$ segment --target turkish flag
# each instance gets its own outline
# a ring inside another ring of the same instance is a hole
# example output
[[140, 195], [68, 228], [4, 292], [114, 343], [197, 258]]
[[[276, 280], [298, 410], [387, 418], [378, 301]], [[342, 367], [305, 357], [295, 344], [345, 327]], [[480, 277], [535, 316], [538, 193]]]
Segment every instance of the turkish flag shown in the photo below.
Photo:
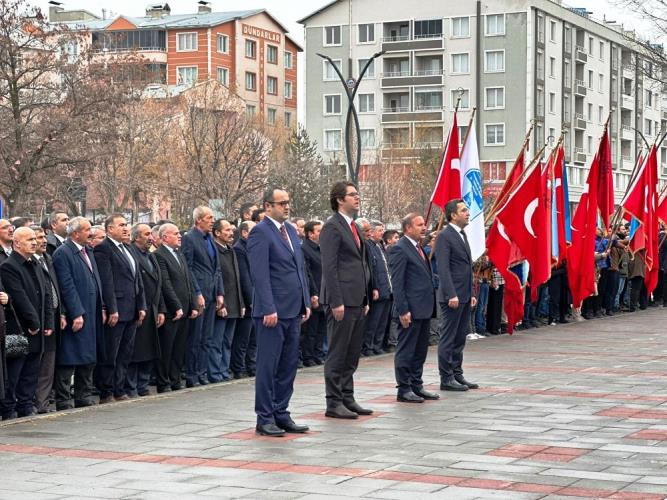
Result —
[[599, 177], [597, 187], [597, 196], [600, 215], [605, 228], [610, 229], [609, 224], [610, 218], [613, 214], [615, 210], [613, 180], [613, 176], [610, 141], [608, 131], [605, 127], [605, 129], [599, 147], [597, 155], [599, 168]]
[[522, 174], [524, 170], [525, 152], [525, 148], [523, 148], [514, 163], [509, 173], [507, 174], [505, 182], [499, 194], [496, 199], [496, 202], [503, 203], [515, 185]]
[[451, 200], [461, 198], [461, 186], [459, 138], [456, 112], [454, 115], [452, 126], [445, 149], [442, 162], [437, 180], [431, 198], [431, 203], [436, 205], [443, 209], [446, 203]]
[[641, 223], [641, 231], [637, 230], [634, 239], [639, 241], [635, 242], [636, 248], [641, 248], [642, 235], [646, 251], [645, 256], [646, 269], [645, 283], [649, 294], [657, 287], [659, 267], [658, 232], [658, 206], [657, 199], [658, 195], [657, 188], [658, 177], [657, 158], [657, 151], [655, 145], [650, 148], [648, 155], [622, 203], [623, 208]]
[[657, 218], [664, 223], [667, 223], [667, 196], [665, 196], [659, 204], [656, 213]]

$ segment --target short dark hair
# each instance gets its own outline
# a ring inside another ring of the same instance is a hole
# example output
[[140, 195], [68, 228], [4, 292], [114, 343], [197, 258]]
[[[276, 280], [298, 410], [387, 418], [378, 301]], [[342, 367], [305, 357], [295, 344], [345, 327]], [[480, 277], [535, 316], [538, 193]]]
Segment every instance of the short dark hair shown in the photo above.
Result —
[[116, 219], [120, 218], [124, 218], [124, 215], [120, 213], [113, 213], [106, 217], [105, 221], [104, 219], [104, 224], [105, 232], [109, 232], [108, 231], [109, 226], [113, 224], [115, 220]]
[[318, 225], [322, 225], [322, 222], [318, 220], [313, 220], [306, 222], [306, 223], [304, 227], [304, 234], [307, 239], [310, 239], [308, 238], [310, 234], [314, 233], [315, 229]]
[[401, 222], [401, 227], [403, 232], [405, 232], [407, 228], [411, 226], [413, 222], [417, 217], [421, 217], [421, 215], [413, 212], [414, 213], [410, 213], [403, 218]]
[[390, 229], [384, 232], [382, 238], [385, 243], [395, 235], [397, 235], [400, 233], [396, 230]]
[[56, 221], [57, 216], [61, 214], [68, 215], [66, 211], [61, 210], [57, 210], [52, 212], [49, 216], [49, 226], [53, 227], [53, 225]]
[[239, 230], [239, 234], [244, 231], [248, 231], [249, 227], [248, 221], [244, 221], [239, 225], [238, 232]]
[[251, 217], [251, 221], [255, 222], [259, 222], [260, 220], [260, 215], [265, 212], [264, 208], [259, 208], [255, 210], [254, 210]]
[[338, 209], [339, 204], [337, 200], [344, 199], [347, 193], [347, 187], [357, 187], [354, 183], [350, 181], [339, 181], [334, 183], [331, 189], [330, 194], [330, 205], [333, 212], [338, 212], [339, 208]]
[[26, 217], [17, 217], [13, 219], [12, 224], [13, 225], [15, 229], [17, 229], [21, 227], [26, 227], [32, 224], [33, 220], [32, 218]]
[[270, 203], [274, 201], [274, 194], [276, 190], [280, 190], [284, 191], [284, 189], [278, 186], [273, 185], [275, 186], [269, 186], [264, 192], [262, 199], [262, 207], [264, 207], [266, 203]]
[[241, 205], [239, 211], [239, 217], [242, 221], [245, 213], [252, 207], [256, 205], [256, 203], [252, 202], [246, 202]]
[[30, 227], [33, 231], [45, 233], [45, 229], [40, 225], [36, 224], [32, 224]]
[[42, 219], [40, 224], [42, 229], [46, 232], [46, 231], [51, 230], [51, 226], [50, 224], [49, 217], [47, 216]]
[[459, 198], [460, 199], [453, 199], [447, 202], [445, 206], [445, 217], [448, 223], [452, 220], [453, 215], [457, 213], [459, 203], [465, 203], [464, 200]]
[[212, 228], [212, 232], [214, 235], [222, 230], [223, 226], [223, 222], [228, 222], [227, 219], [221, 218], [215, 220]]

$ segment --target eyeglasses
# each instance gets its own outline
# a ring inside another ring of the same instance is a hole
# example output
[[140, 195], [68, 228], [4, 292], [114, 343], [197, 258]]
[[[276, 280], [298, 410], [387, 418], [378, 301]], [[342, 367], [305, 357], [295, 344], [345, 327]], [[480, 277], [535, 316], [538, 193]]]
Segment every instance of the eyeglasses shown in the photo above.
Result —
[[350, 196], [354, 198], [360, 198], [360, 194], [357, 192], [352, 192], [350, 193], [346, 193], [345, 197], [346, 196]]
[[268, 202], [273, 205], [278, 205], [282, 207], [285, 207], [290, 205], [290, 201], [288, 200], [284, 201], [274, 201]]

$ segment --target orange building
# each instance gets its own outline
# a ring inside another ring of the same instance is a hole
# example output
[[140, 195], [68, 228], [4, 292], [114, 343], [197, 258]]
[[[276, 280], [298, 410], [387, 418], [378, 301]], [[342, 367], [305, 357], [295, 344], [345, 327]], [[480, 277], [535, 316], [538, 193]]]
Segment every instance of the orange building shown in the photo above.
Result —
[[93, 50], [105, 54], [136, 51], [149, 61], [149, 67], [156, 76], [156, 82], [172, 89], [184, 88], [212, 78], [227, 86], [246, 102], [246, 113], [258, 116], [269, 124], [281, 122], [288, 126], [296, 125], [297, 97], [297, 54], [303, 50], [287, 33], [286, 28], [264, 9], [227, 12], [212, 12], [207, 1], [199, 0], [197, 13], [172, 15], [168, 3], [149, 5], [145, 17], [118, 16], [112, 19], [99, 19], [86, 12], [85, 18], [73, 19], [75, 11], [67, 11], [58, 5], [50, 6], [49, 22], [67, 25], [73, 29], [90, 33], [89, 42]]

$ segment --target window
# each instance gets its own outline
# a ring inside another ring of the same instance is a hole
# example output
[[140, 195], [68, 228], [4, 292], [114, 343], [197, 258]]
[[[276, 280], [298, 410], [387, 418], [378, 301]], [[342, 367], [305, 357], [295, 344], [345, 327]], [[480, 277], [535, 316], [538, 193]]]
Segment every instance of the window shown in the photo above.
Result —
[[588, 154], [592, 154], [592, 146], [593, 140], [592, 136], [587, 136], [586, 147], [586, 153]]
[[256, 74], [251, 72], [246, 72], [245, 75], [245, 86], [246, 90], [251, 91], [256, 91]]
[[555, 93], [551, 92], [549, 94], [549, 113], [555, 114], [556, 102], [556, 98]]
[[284, 98], [288, 99], [292, 99], [292, 82], [287, 80], [284, 84]]
[[66, 44], [65, 48], [65, 52], [67, 56], [67, 64], [74, 64], [78, 60], [79, 52], [79, 45], [76, 41], [71, 41]]
[[540, 87], [537, 87], [536, 92], [536, 114], [539, 118], [544, 116], [544, 89]]
[[494, 72], [504, 72], [505, 69], [504, 60], [505, 53], [504, 50], [499, 50], [495, 51], [485, 51], [485, 72], [489, 73]]
[[268, 108], [267, 111], [267, 123], [270, 125], [275, 125], [275, 124], [277, 120], [277, 110], [274, 108]]
[[459, 97], [461, 98], [459, 105], [459, 109], [470, 109], [469, 89], [461, 90], [457, 89], [451, 91], [451, 99], [452, 107], [456, 107]]
[[219, 34], [217, 36], [217, 51], [220, 53], [228, 53], [229, 51], [229, 38], [227, 35]]
[[441, 110], [443, 106], [443, 95], [441, 90], [421, 90], [415, 92], [415, 98], [416, 110]]
[[504, 14], [496, 14], [494, 15], [486, 15], [486, 24], [485, 35], [490, 36], [505, 35], [505, 18]]
[[451, 20], [452, 31], [451, 35], [455, 38], [461, 38], [470, 36], [470, 26], [469, 17], [456, 17]]
[[504, 87], [490, 87], [485, 89], [485, 105], [486, 109], [500, 109], [504, 108], [505, 104], [504, 97]]
[[371, 93], [372, 94], [359, 94], [359, 113], [370, 113], [375, 112], [375, 100], [374, 102], [375, 95]]
[[568, 95], [564, 95], [563, 98], [563, 119], [566, 123], [570, 121], [570, 100]]
[[593, 72], [594, 71], [590, 70], [588, 72], [588, 87], [589, 89], [593, 89]]
[[[325, 60], [323, 61], [324, 65], [324, 77], [323, 75], [324, 80], [337, 80], [338, 78], [337, 74], [334, 68], [330, 62]], [[336, 60], [333, 60], [333, 63], [340, 71], [341, 67], [341, 60], [340, 59]]]
[[198, 47], [197, 40], [197, 33], [177, 33], [177, 51], [196, 51]]
[[[374, 78], [375, 76], [375, 60], [373, 60], [367, 69], [365, 75], [364, 73], [364, 78]], [[360, 75], [362, 71], [368, 60], [369, 59], [359, 59], [358, 62], [358, 75]]]
[[190, 67], [177, 67], [177, 85], [191, 85], [197, 82], [198, 78], [198, 69], [195, 65]]
[[599, 90], [600, 92], [604, 92], [604, 76], [603, 74], [599, 74]]
[[587, 120], [590, 122], [592, 122], [593, 105], [590, 103], [588, 103], [587, 106]]
[[342, 137], [341, 130], [324, 130], [324, 149], [330, 151], [341, 150]]
[[537, 21], [537, 41], [541, 43], [544, 43], [545, 39], [545, 21], [543, 16], [538, 16]]
[[603, 124], [604, 110], [603, 106], [599, 106], [598, 109], [598, 123]]
[[362, 149], [371, 149], [375, 148], [376, 144], [376, 138], [375, 129], [361, 129], [360, 132], [361, 145]]
[[594, 39], [593, 37], [589, 37], [588, 51], [591, 56], [593, 56], [594, 52]]
[[414, 35], [416, 39], [425, 38], [434, 38], [442, 36], [442, 19], [435, 19], [433, 20], [423, 20], [414, 22]]
[[328, 26], [324, 28], [324, 46], [334, 46], [341, 45], [341, 26]]
[[285, 51], [284, 56], [284, 63], [285, 69], [292, 69], [293, 67], [293, 56], [292, 52]]
[[271, 45], [267, 45], [267, 62], [273, 64], [278, 64], [278, 47], [276, 46]]
[[374, 24], [359, 24], [358, 29], [358, 43], [373, 43], [375, 40], [374, 30], [375, 26]]
[[556, 66], [556, 60], [554, 57], [550, 57], [549, 62], [549, 77], [554, 78], [555, 78]]
[[488, 146], [495, 146], [504, 145], [505, 125], [504, 123], [502, 124], [485, 124], [485, 144]]
[[463, 146], [463, 142], [467, 135], [469, 126], [465, 125], [460, 125], [456, 128], [458, 128], [459, 146]]
[[218, 67], [217, 70], [217, 78], [218, 82], [226, 86], [230, 85], [229, 84], [229, 72], [228, 68]]
[[324, 103], [325, 107], [324, 112], [325, 115], [337, 115], [341, 114], [341, 94], [336, 94], [334, 95], [324, 95]]
[[646, 106], [648, 107], [652, 107], [653, 99], [652, 100], [653, 94], [650, 90], [647, 90], [646, 93]]
[[572, 44], [571, 35], [571, 30], [567, 25], [564, 29], [564, 46], [565, 52], [571, 53]]
[[557, 23], [551, 19], [550, 24], [549, 38], [551, 42], [556, 42], [557, 30]]
[[599, 44], [599, 56], [600, 60], [604, 61], [604, 56], [605, 46], [604, 42], [600, 41]]
[[248, 105], [250, 104], [246, 105], [246, 116], [251, 118], [255, 116], [256, 112], [256, 107], [253, 105]]
[[544, 79], [544, 55], [542, 51], [538, 50], [537, 54], [536, 55], [536, 65], [537, 77], [542, 80]]
[[465, 74], [469, 73], [469, 53], [462, 53], [460, 54], [452, 54], [452, 61], [451, 74]]
[[278, 79], [275, 77], [268, 76], [267, 79], [267, 93], [271, 95], [277, 95], [278, 93]]
[[290, 112], [285, 112], [284, 115], [284, 122], [286, 127], [291, 127], [292, 119], [292, 113]]
[[252, 40], [246, 40], [245, 43], [245, 57], [247, 58], [256, 59], [256, 42]]
[[567, 88], [571, 88], [571, 79], [570, 62], [567, 60], [565, 60], [563, 66], [563, 71], [564, 73], [563, 78], [564, 86]]

